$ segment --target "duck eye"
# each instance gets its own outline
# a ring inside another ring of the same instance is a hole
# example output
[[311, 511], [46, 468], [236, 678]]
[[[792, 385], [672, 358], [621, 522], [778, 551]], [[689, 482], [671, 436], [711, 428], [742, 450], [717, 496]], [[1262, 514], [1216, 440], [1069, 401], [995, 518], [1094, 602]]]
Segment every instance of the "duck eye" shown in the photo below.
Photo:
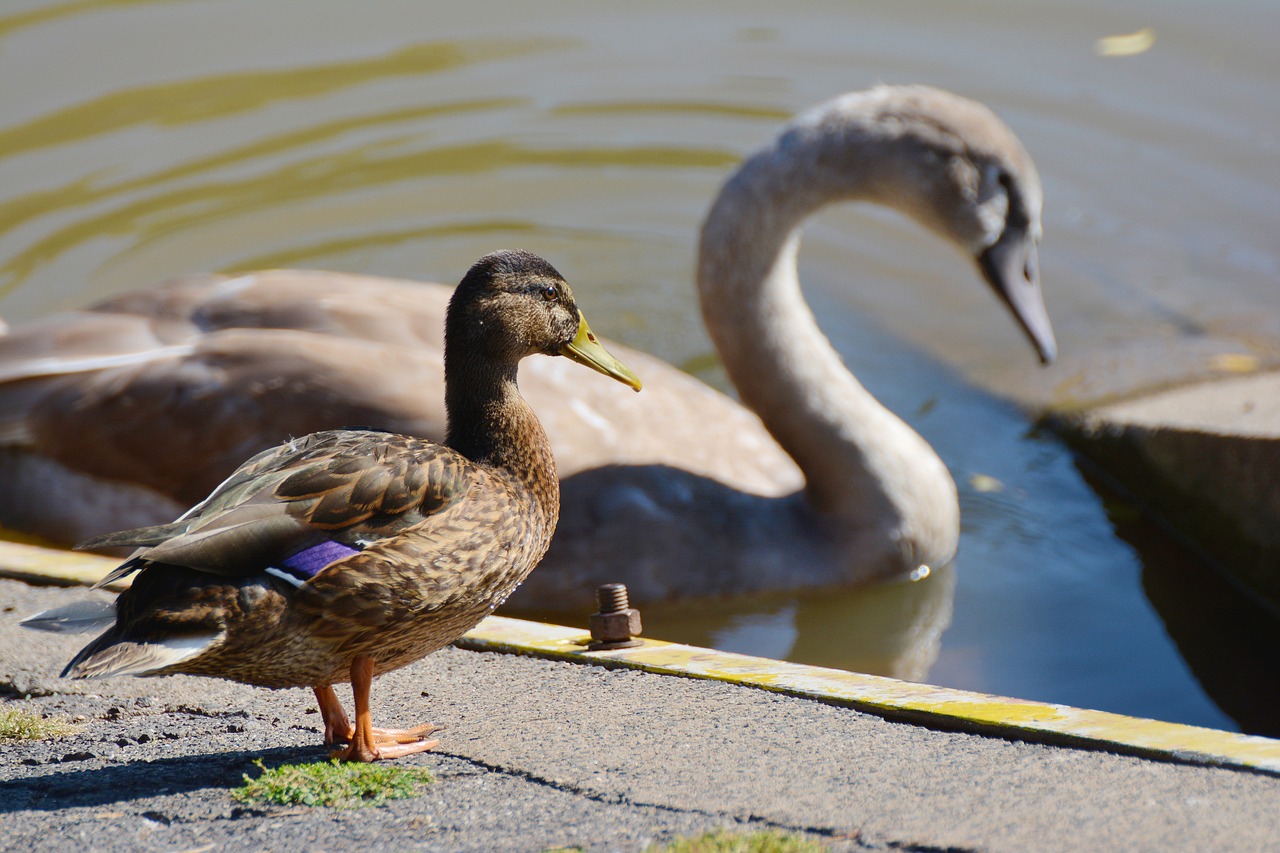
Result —
[[542, 295], [545, 301], [551, 302], [556, 300], [558, 297], [558, 290], [552, 285], [546, 285], [542, 290]]

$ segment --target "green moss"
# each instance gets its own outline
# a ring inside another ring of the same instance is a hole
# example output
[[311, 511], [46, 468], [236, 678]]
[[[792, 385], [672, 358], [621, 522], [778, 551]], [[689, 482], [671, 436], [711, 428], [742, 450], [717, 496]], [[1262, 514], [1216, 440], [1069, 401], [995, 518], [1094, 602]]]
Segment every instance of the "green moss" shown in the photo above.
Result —
[[76, 732], [79, 727], [64, 719], [58, 718], [47, 718], [22, 710], [0, 711], [0, 740], [41, 740], [59, 737]]
[[761, 831], [749, 833], [737, 833], [724, 830], [716, 830], [693, 837], [680, 837], [665, 845], [651, 846], [645, 853], [825, 853], [829, 849], [824, 845], [800, 835], [775, 831]]
[[409, 798], [417, 795], [420, 787], [433, 781], [430, 772], [424, 768], [391, 766], [378, 764], [344, 763], [335, 760], [299, 765], [284, 765], [267, 770], [260, 759], [254, 763], [264, 772], [255, 780], [244, 774], [245, 784], [232, 792], [232, 797], [239, 802], [290, 805], [323, 806], [345, 808], [379, 804], [387, 800]]

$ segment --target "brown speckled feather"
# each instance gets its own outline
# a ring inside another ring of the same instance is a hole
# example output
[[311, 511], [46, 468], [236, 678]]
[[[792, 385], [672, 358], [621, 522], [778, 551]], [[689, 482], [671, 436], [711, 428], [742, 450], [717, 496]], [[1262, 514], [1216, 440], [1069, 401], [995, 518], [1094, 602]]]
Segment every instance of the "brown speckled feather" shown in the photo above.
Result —
[[446, 401], [451, 424], [447, 446], [401, 435], [365, 430], [330, 430], [291, 441], [249, 459], [202, 502], [171, 524], [101, 537], [85, 547], [141, 546], [110, 578], [138, 573], [133, 585], [117, 599], [115, 624], [74, 658], [64, 673], [76, 677], [186, 673], [227, 678], [268, 687], [312, 686], [321, 691], [372, 664], [374, 675], [405, 665], [456, 639], [501, 603], [544, 555], [558, 516], [559, 494], [554, 462], [542, 426], [516, 390], [516, 364], [530, 353], [563, 354], [638, 388], [638, 380], [595, 343], [561, 277], [544, 261], [526, 253], [496, 253], [481, 260], [457, 288], [446, 325]]
[[[480, 467], [448, 448], [405, 436], [355, 430], [317, 433], [251, 460], [182, 522], [184, 529], [125, 564], [141, 574], [117, 602], [118, 627], [140, 642], [171, 635], [210, 635], [217, 638], [205, 653], [164, 670], [226, 677], [266, 686], [301, 686], [345, 680], [350, 654], [369, 654], [383, 671], [408, 663], [447, 643], [481, 619], [516, 587], [546, 550], [557, 509], [554, 489], [534, 488], [503, 470]], [[335, 562], [298, 587], [264, 571], [290, 554], [317, 541], [324, 536], [362, 550]], [[112, 544], [128, 544], [151, 538], [146, 528], [137, 535], [113, 534]], [[73, 669], [98, 651], [96, 642], [70, 665]], [[278, 627], [279, 638], [261, 630], [265, 623]]]

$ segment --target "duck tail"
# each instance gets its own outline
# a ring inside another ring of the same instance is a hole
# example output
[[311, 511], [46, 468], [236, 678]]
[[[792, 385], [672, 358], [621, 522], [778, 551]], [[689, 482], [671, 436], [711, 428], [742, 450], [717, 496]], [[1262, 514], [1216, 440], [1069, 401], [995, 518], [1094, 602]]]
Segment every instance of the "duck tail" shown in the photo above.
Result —
[[31, 616], [19, 623], [22, 627], [55, 633], [82, 633], [94, 630], [101, 630], [114, 622], [116, 614], [114, 601], [104, 601], [88, 600], [44, 611]]
[[159, 674], [164, 670], [197, 656], [210, 647], [221, 636], [216, 632], [178, 635], [147, 641], [122, 637], [118, 626], [113, 626], [80, 651], [62, 671], [61, 676], [74, 679], [94, 679], [117, 675], [145, 676]]
[[81, 633], [93, 630], [107, 629], [81, 650], [62, 671], [61, 676], [76, 679], [98, 678], [115, 675], [150, 675], [199, 655], [217, 640], [220, 634], [214, 631], [185, 634], [144, 641], [125, 637], [116, 621], [115, 602], [82, 601], [36, 614], [22, 621], [21, 627], [57, 633]]

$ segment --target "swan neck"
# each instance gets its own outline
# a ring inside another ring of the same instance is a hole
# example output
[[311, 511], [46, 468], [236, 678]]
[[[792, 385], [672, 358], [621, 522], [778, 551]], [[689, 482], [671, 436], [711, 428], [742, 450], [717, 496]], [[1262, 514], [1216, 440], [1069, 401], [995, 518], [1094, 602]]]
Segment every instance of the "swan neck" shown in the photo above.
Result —
[[[805, 140], [788, 133], [775, 145], [750, 158], [722, 190], [703, 227], [698, 266], [699, 294], [707, 328], [744, 403], [758, 414], [770, 432], [804, 472], [809, 503], [819, 514], [897, 530], [913, 525], [910, 516], [923, 514], [917, 498], [922, 479], [943, 504], [954, 500], [954, 488], [943, 465], [925, 441], [877, 401], [853, 376], [822, 332], [801, 292], [796, 264], [802, 222], [829, 201], [871, 198], [875, 192], [867, 176], [875, 171], [874, 144], [864, 149], [865, 158], [842, 157], [840, 169], [831, 168], [824, 153], [827, 140]], [[846, 132], [841, 143], [847, 151], [851, 138]]]

